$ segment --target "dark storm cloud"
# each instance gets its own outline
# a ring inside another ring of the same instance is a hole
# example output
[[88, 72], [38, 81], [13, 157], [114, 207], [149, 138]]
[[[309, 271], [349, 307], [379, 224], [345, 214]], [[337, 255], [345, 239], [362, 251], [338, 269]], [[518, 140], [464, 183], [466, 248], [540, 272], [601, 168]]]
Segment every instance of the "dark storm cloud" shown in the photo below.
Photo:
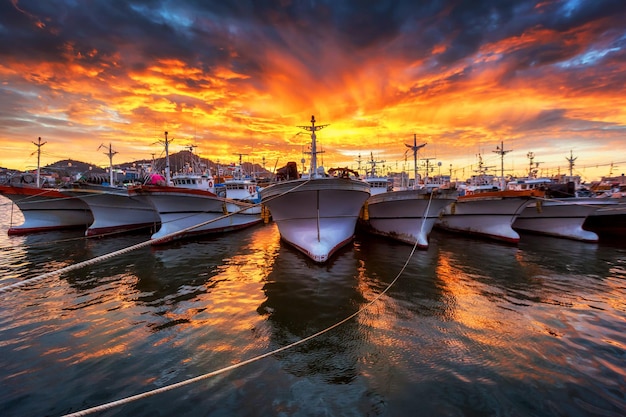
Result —
[[[547, 2], [541, 5], [535, 2], [490, 0], [476, 1], [309, 1], [201, 1], [173, 2], [160, 0], [126, 1], [102, 1], [46, 2], [34, 1], [4, 2], [0, 7], [0, 54], [28, 58], [34, 55], [49, 61], [63, 60], [69, 46], [86, 62], [93, 61], [93, 65], [112, 60], [117, 53], [130, 54], [121, 57], [138, 66], [163, 57], [200, 62], [208, 68], [217, 63], [229, 61], [240, 68], [258, 68], [260, 56], [235, 54], [246, 45], [258, 41], [256, 49], [292, 47], [285, 37], [297, 33], [313, 52], [292, 51], [299, 59], [312, 61], [328, 46], [317, 42], [331, 37], [344, 53], [354, 53], [364, 48], [389, 45], [390, 54], [400, 45], [408, 56], [425, 57], [439, 44], [445, 44], [445, 50], [437, 56], [436, 62], [445, 67], [473, 55], [486, 43], [521, 35], [530, 28], [543, 28], [561, 32], [601, 19], [625, 19], [623, 0], [610, 0], [587, 2]], [[515, 57], [521, 67], [553, 63], [580, 52], [576, 47], [562, 42], [555, 42], [521, 49]], [[305, 62], [313, 68], [315, 62]]]

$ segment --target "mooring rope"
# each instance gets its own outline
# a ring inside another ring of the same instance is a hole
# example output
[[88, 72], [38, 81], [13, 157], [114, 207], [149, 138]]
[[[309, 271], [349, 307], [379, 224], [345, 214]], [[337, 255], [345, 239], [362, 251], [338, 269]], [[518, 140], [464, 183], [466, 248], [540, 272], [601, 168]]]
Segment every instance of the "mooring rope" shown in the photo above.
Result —
[[[427, 207], [426, 208], [424, 215], [422, 217], [422, 222], [420, 226], [420, 235], [424, 234], [423, 233], [424, 226], [427, 220], [428, 215], [433, 197], [434, 191], [435, 190], [431, 190]], [[418, 239], [416, 239], [417, 243]]]
[[318, 332], [290, 344], [226, 367], [163, 387], [141, 393], [80, 411], [64, 415], [63, 417], [79, 417], [106, 410], [166, 392], [204, 380], [244, 366], [274, 355], [305, 343], [326, 333], [340, 326], [361, 314], [369, 308], [391, 289], [403, 273], [411, 260], [418, 246], [417, 239], [407, 259], [396, 276], [383, 291], [376, 296], [368, 303], [352, 314], [330, 326]]

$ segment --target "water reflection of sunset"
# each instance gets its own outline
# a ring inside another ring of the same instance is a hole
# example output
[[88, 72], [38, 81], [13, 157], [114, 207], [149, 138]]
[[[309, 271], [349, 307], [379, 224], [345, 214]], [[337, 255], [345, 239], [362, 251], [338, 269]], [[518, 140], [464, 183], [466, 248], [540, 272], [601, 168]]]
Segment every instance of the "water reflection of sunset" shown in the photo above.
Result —
[[619, 1], [591, 2], [507, 2], [467, 8], [462, 4], [425, 7], [409, 2], [396, 2], [385, 9], [360, 4], [357, 10], [331, 8], [328, 4], [291, 2], [270, 7], [255, 4], [254, 13], [237, 5], [227, 8], [186, 2], [155, 4], [149, 9], [129, 4], [122, 5], [69, 3], [54, 10], [42, 4], [12, 1], [3, 8], [0, 71], [2, 166], [21, 169], [35, 166], [31, 141], [43, 137], [43, 165], [80, 154], [82, 159], [105, 167], [108, 161], [97, 149], [101, 143], [113, 143], [118, 163], [148, 158], [163, 151], [156, 143], [166, 129], [175, 139], [174, 152], [193, 142], [202, 156], [227, 163], [236, 161], [235, 153], [246, 153], [248, 162], [300, 160], [308, 141], [296, 129], [315, 114], [320, 123], [332, 124], [319, 138], [326, 164], [356, 166], [357, 155], [373, 153], [391, 170], [409, 169], [404, 157], [404, 144], [416, 134], [429, 145], [420, 156], [437, 160], [458, 176], [468, 176], [475, 167], [477, 152], [497, 159], [491, 152], [502, 141], [514, 152], [507, 156], [506, 169], [512, 173], [525, 174], [527, 152], [535, 152], [546, 174], [566, 170], [569, 151], [579, 156], [576, 172], [589, 180], [609, 173], [616, 160], [626, 120], [623, 94], [623, 63], [624, 9]]

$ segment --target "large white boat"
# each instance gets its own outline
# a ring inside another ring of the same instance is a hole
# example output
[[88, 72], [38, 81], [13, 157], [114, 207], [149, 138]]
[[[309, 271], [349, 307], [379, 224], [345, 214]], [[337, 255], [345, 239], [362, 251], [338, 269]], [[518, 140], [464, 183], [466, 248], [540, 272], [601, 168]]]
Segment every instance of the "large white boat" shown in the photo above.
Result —
[[513, 243], [519, 242], [521, 236], [511, 227], [517, 217], [529, 202], [533, 198], [542, 196], [539, 191], [520, 191], [496, 190], [473, 193], [474, 194], [459, 196], [457, 200], [443, 210], [437, 226], [446, 230], [466, 233]]
[[277, 182], [261, 189], [262, 202], [269, 210], [278, 227], [282, 239], [318, 263], [326, 262], [338, 249], [352, 241], [359, 213], [364, 203], [370, 195], [370, 187], [368, 183], [355, 177], [350, 169], [331, 169], [327, 175], [317, 165], [316, 132], [328, 125], [317, 125], [313, 115], [310, 126], [299, 126], [311, 133], [311, 163], [308, 176], [288, 181]]
[[[545, 193], [539, 189], [525, 190], [503, 190], [503, 177], [497, 177], [487, 174], [480, 155], [477, 174], [468, 179], [466, 183], [456, 185], [459, 189], [459, 195], [458, 200], [442, 210], [442, 215], [436, 226], [449, 231], [459, 232], [512, 243], [518, 243], [520, 239], [519, 233], [513, 229], [512, 225], [517, 217], [533, 198], [543, 197]], [[502, 156], [508, 151], [498, 149]]]
[[253, 205], [224, 198], [205, 190], [166, 186], [139, 186], [129, 189], [130, 196], [141, 196], [148, 199], [159, 215], [161, 223], [160, 229], [150, 237], [154, 244], [160, 244], [187, 237], [197, 235], [231, 231], [251, 226], [262, 221], [261, 215], [253, 210]]

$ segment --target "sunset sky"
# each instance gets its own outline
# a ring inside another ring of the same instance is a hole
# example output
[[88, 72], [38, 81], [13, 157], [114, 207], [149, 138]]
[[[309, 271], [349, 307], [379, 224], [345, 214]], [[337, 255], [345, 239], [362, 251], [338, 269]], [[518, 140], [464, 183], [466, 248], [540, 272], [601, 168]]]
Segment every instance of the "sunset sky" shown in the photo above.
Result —
[[481, 152], [487, 166], [501, 167], [495, 147], [504, 141], [506, 174], [524, 175], [529, 167], [528, 152], [533, 152], [543, 174], [567, 173], [570, 151], [576, 159], [574, 172], [587, 180], [626, 172], [626, 9], [624, 0], [525, 1], [521, 0], [424, 1], [296, 0], [254, 1], [80, 0], [10, 0], [0, 2], [0, 166], [29, 170], [36, 166], [36, 140], [42, 137], [42, 165], [69, 158], [106, 167], [108, 159], [100, 145], [112, 145], [116, 163], [163, 156], [163, 132], [168, 130], [172, 153], [196, 144], [195, 152], [214, 161], [235, 162], [241, 152], [245, 162], [264, 163], [270, 170], [291, 160], [299, 162], [311, 138], [297, 126], [309, 124], [312, 114], [325, 128], [318, 132], [318, 145], [326, 152], [317, 158], [325, 167], [346, 166], [357, 168], [357, 158], [380, 160], [387, 170], [412, 170], [412, 155], [405, 161], [406, 144], [427, 142], [419, 155], [457, 178], [469, 178]]

